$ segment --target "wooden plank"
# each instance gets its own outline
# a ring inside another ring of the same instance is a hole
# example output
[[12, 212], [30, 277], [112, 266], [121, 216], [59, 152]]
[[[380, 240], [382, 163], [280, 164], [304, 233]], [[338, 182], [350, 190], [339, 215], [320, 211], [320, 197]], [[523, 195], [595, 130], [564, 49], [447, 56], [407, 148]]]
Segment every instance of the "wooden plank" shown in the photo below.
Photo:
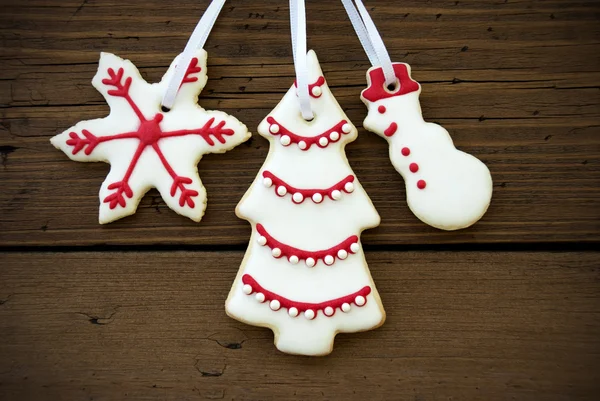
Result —
[[600, 278], [599, 253], [429, 252], [369, 253], [367, 257], [389, 319], [376, 331], [338, 337], [333, 354], [319, 359], [283, 355], [273, 347], [271, 331], [238, 323], [225, 315], [223, 304], [242, 257], [242, 252], [203, 253], [199, 252], [77, 253], [2, 253], [0, 268], [0, 400], [79, 399], [110, 400], [129, 398], [138, 400], [255, 399], [377, 399], [594, 400], [600, 390]]
[[[412, 63], [415, 78], [423, 84], [422, 104], [425, 117], [449, 128], [458, 147], [483, 159], [490, 167], [496, 184], [489, 213], [474, 228], [454, 233], [439, 232], [422, 224], [407, 210], [402, 180], [389, 163], [385, 142], [362, 129], [359, 140], [348, 147], [349, 160], [382, 217], [382, 226], [364, 234], [366, 244], [481, 243], [508, 242], [587, 242], [600, 240], [600, 92], [598, 3], [593, 1], [530, 1], [506, 2], [465, 0], [424, 2], [413, 0], [401, 3], [379, 1], [371, 10], [394, 59]], [[0, 56], [0, 246], [28, 245], [165, 244], [246, 244], [249, 232], [248, 225], [234, 216], [233, 210], [259, 169], [267, 152], [267, 142], [255, 134], [253, 140], [226, 154], [206, 157], [198, 166], [209, 195], [207, 214], [199, 225], [170, 212], [154, 190], [144, 198], [136, 215], [104, 227], [97, 225], [98, 189], [109, 167], [105, 165], [73, 163], [50, 146], [47, 139], [78, 121], [106, 115], [107, 106], [90, 84], [100, 49], [131, 58], [149, 81], [158, 80], [175, 53], [182, 48], [204, 6], [189, 0], [166, 6], [158, 0], [121, 2], [116, 0], [62, 1], [33, 0], [26, 3], [5, 0], [0, 27], [3, 45]], [[257, 2], [231, 1], [224, 10], [208, 42], [210, 80], [199, 102], [206, 108], [220, 108], [239, 117], [253, 130], [274, 106], [293, 79], [287, 7], [274, 0]], [[312, 2], [308, 4], [310, 44], [318, 52], [329, 83], [351, 120], [360, 127], [366, 111], [358, 97], [365, 81], [366, 59], [339, 4]]]

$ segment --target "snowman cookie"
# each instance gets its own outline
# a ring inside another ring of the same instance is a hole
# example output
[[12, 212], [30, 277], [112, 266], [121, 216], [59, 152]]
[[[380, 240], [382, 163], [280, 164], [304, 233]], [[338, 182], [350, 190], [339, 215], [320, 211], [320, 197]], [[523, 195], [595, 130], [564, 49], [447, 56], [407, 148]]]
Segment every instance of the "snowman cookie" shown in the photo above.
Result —
[[456, 230], [468, 227], [478, 221], [485, 213], [490, 203], [492, 192], [492, 178], [486, 165], [472, 155], [456, 149], [448, 132], [441, 126], [423, 121], [419, 99], [421, 86], [411, 78], [409, 65], [404, 63], [392, 63], [397, 80], [395, 87], [388, 89], [385, 84], [385, 78], [381, 67], [371, 67], [367, 73], [368, 86], [361, 94], [361, 98], [368, 108], [368, 114], [364, 121], [365, 128], [379, 135], [388, 141], [390, 159], [396, 170], [402, 175], [406, 186], [407, 202], [412, 212], [424, 223], [443, 230]]

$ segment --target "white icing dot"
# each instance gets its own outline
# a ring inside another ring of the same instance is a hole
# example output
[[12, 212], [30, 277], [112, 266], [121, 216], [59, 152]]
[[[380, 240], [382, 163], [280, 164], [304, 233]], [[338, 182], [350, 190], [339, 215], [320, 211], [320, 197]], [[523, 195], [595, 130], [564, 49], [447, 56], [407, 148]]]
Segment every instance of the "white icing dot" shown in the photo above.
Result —
[[291, 142], [291, 138], [289, 136], [285, 135], [282, 135], [280, 139], [280, 143], [284, 146], [288, 146]]
[[320, 96], [322, 93], [322, 91], [320, 87], [318, 86], [316, 86], [312, 88], [312, 95], [316, 97]]
[[272, 300], [270, 303], [270, 308], [274, 311], [275, 311], [279, 310], [281, 306], [279, 301], [277, 300]]
[[296, 203], [300, 203], [304, 200], [304, 196], [300, 193], [298, 192], [293, 194], [293, 199]]
[[314, 195], [313, 193], [312, 199], [315, 203], [319, 203], [322, 202], [323, 198], [323, 196], [319, 193], [315, 193]]
[[303, 150], [307, 148], [307, 145], [305, 141], [300, 141], [298, 144], [299, 148]]
[[269, 129], [271, 133], [275, 134], [279, 132], [280, 128], [278, 124], [272, 124]]
[[332, 133], [331, 131], [329, 138], [330, 136], [331, 141], [336, 141], [338, 140], [340, 136], [338, 132], [334, 131]]
[[366, 301], [364, 297], [359, 295], [359, 296], [356, 297], [355, 300], [356, 305], [361, 306], [363, 306], [364, 305]]
[[266, 237], [265, 237], [261, 235], [257, 239], [258, 244], [262, 246], [266, 245], [267, 241]]
[[339, 190], [336, 190], [332, 191], [331, 195], [334, 200], [339, 200], [341, 197], [341, 192]]
[[277, 257], [281, 256], [281, 250], [278, 248], [273, 248], [272, 251], [272, 256], [277, 258]]
[[265, 300], [265, 296], [264, 294], [259, 292], [259, 293], [256, 294], [255, 297], [258, 302], [263, 303]]
[[327, 255], [324, 260], [325, 264], [330, 265], [332, 265], [333, 264], [335, 259], [334, 258], [333, 256], [329, 255]]
[[351, 125], [347, 123], [345, 123], [342, 127], [342, 131], [345, 133], [349, 133], [351, 130]]
[[287, 193], [287, 189], [283, 186], [279, 186], [278, 188], [277, 186], [277, 194], [281, 196], [283, 196]]
[[298, 316], [298, 309], [294, 307], [293, 307], [288, 310], [288, 312], [289, 316], [294, 317]]
[[346, 192], [350, 193], [354, 191], [354, 186], [352, 182], [349, 182], [345, 184], [344, 188]]
[[299, 258], [297, 256], [293, 255], [289, 257], [289, 261], [290, 263], [295, 265], [296, 264], [299, 262]]
[[332, 307], [328, 306], [324, 309], [324, 311], [325, 315], [330, 316], [332, 316], [334, 312], [334, 309]]
[[322, 146], [326, 146], [328, 143], [329, 142], [327, 138], [325, 137], [321, 137], [319, 140], [319, 144]]
[[341, 307], [342, 311], [345, 312], [349, 312], [351, 308], [350, 304], [346, 303], [343, 303]]
[[314, 266], [316, 262], [315, 263], [315, 259], [308, 257], [310, 258], [307, 258], [305, 262], [308, 267], [312, 267]]
[[265, 178], [264, 178], [263, 182], [264, 186], [268, 188], [272, 186], [273, 184], [272, 179], [267, 177]]
[[243, 292], [248, 295], [250, 295], [252, 292], [253, 291], [251, 286], [249, 284], [245, 284], [243, 287]]
[[338, 251], [337, 255], [339, 259], [343, 260], [347, 258], [348, 254], [346, 250], [341, 249], [341, 250]]
[[315, 318], [315, 312], [313, 310], [309, 309], [305, 311], [304, 314], [307, 319], [311, 320]]
[[358, 243], [352, 243], [350, 247], [350, 250], [354, 253], [358, 252], [359, 248], [360, 248]]

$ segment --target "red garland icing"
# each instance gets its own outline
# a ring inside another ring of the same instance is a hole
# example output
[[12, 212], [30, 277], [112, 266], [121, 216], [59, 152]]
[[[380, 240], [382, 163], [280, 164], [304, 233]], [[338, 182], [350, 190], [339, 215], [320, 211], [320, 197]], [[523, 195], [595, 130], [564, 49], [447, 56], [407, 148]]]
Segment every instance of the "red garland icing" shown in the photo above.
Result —
[[[302, 201], [298, 202], [292, 198], [292, 201], [296, 204], [300, 204], [307, 198], [312, 198], [314, 194], [319, 194], [323, 197], [328, 196], [331, 200], [335, 200], [331, 193], [336, 190], [348, 193], [352, 192], [345, 189], [346, 184], [354, 182], [355, 178], [353, 175], [349, 175], [338, 183], [326, 189], [301, 189], [293, 187], [282, 180], [266, 169], [263, 173], [263, 177], [271, 179], [277, 195], [283, 197], [276, 192], [278, 187], [282, 186], [286, 189], [286, 193], [293, 196], [295, 193], [299, 193], [303, 196]], [[314, 203], [320, 203], [319, 201]]]
[[280, 242], [271, 236], [261, 224], [257, 224], [256, 227], [258, 233], [266, 239], [265, 245], [272, 249], [278, 248], [281, 252], [277, 258], [281, 257], [285, 257], [289, 258], [295, 256], [300, 260], [305, 260], [312, 258], [316, 262], [323, 260], [328, 256], [332, 256], [334, 263], [338, 256], [338, 252], [342, 250], [350, 254], [356, 253], [351, 248], [352, 244], [359, 243], [359, 238], [355, 235], [351, 236], [337, 245], [328, 249], [316, 251], [312, 251], [302, 250]]
[[[315, 83], [311, 84], [309, 84], [308, 91], [311, 97], [316, 98], [317, 98], [321, 97], [322, 93], [317, 94], [316, 96], [313, 92], [313, 88], [322, 86], [325, 82], [325, 78], [322, 76], [320, 76]], [[297, 87], [297, 81], [294, 81], [294, 86]]]
[[410, 77], [407, 64], [403, 63], [393, 63], [393, 68], [396, 76], [400, 84], [400, 88], [393, 92], [388, 91], [385, 84], [385, 79], [382, 67], [379, 67], [370, 69], [368, 73], [370, 78], [368, 88], [362, 91], [362, 97], [371, 102], [387, 98], [403, 95], [419, 90], [419, 84]]
[[[341, 309], [343, 304], [354, 304], [360, 307], [366, 305], [367, 297], [371, 292], [371, 286], [366, 286], [354, 293], [338, 298], [318, 303], [307, 303], [294, 301], [281, 296], [264, 288], [249, 274], [244, 274], [242, 278], [243, 284], [251, 286], [252, 290], [249, 295], [256, 293], [260, 293], [264, 294], [266, 303], [275, 300], [279, 302], [281, 308], [289, 309], [296, 308], [300, 314], [301, 313], [310, 310], [314, 311], [316, 316], [318, 311], [324, 311], [326, 307], [331, 307], [334, 311], [332, 315], [328, 316], [323, 312], [324, 316], [329, 317], [333, 316], [338, 308]], [[362, 305], [358, 305], [355, 300], [360, 296], [364, 297], [365, 303]]]
[[[312, 137], [307, 137], [296, 134], [290, 131], [279, 123], [272, 117], [267, 117], [267, 121], [271, 126], [276, 125], [280, 128], [277, 132], [273, 132], [269, 129], [270, 133], [275, 136], [281, 135], [282, 136], [287, 136], [291, 139], [290, 143], [298, 144], [303, 141], [306, 145], [306, 148], [301, 148], [301, 150], [308, 150], [314, 144], [318, 145], [321, 148], [325, 148], [331, 143], [337, 142], [341, 138], [342, 134], [347, 134], [350, 132], [343, 132], [342, 127], [349, 122], [344, 119], [328, 130], [319, 135]], [[338, 135], [334, 141], [330, 135], [335, 131]], [[327, 138], [327, 142], [324, 146], [320, 142], [321, 138]]]
[[[138, 138], [139, 143], [122, 180], [109, 184], [108, 189], [114, 191], [103, 200], [112, 210], [118, 206], [126, 207], [126, 197], [133, 198], [133, 192], [129, 185], [129, 180], [138, 161], [143, 152], [147, 147], [151, 147], [157, 154], [162, 164], [172, 178], [171, 196], [175, 196], [178, 190], [180, 191], [179, 203], [182, 208], [185, 204], [193, 209], [196, 205], [192, 198], [198, 195], [197, 191], [189, 189], [184, 186], [192, 183], [192, 178], [180, 176], [174, 171], [159, 147], [159, 141], [163, 138], [191, 135], [197, 135], [201, 137], [212, 147], [215, 143], [212, 136], [222, 144], [226, 142], [226, 137], [235, 134], [232, 129], [224, 129], [225, 121], [221, 121], [213, 127], [214, 117], [208, 120], [203, 127], [198, 129], [180, 130], [166, 132], [161, 130], [160, 123], [163, 119], [163, 114], [157, 112], [151, 120], [146, 118], [130, 95], [130, 88], [133, 78], [127, 77], [123, 82], [124, 69], [120, 68], [116, 73], [112, 68], [107, 68], [108, 78], [101, 80], [104, 85], [115, 88], [107, 91], [108, 95], [125, 99], [140, 121], [137, 131], [99, 137], [84, 129], [81, 137], [75, 132], [70, 132], [66, 144], [73, 147], [72, 154], [74, 155], [83, 150], [86, 155], [90, 155], [99, 143], [128, 138]], [[192, 74], [200, 72], [197, 58], [193, 58], [187, 70], [182, 85], [199, 79]]]

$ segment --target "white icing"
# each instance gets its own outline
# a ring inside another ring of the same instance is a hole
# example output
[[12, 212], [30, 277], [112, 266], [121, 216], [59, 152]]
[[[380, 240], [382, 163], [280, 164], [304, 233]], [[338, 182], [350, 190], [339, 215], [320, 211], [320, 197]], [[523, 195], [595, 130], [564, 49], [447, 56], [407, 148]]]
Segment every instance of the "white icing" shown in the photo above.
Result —
[[269, 129], [270, 132], [274, 134], [276, 134], [278, 133], [280, 129], [279, 125], [275, 124], [272, 124]]
[[354, 253], [358, 252], [358, 251], [360, 248], [358, 243], [352, 243], [350, 247], [351, 251]]
[[366, 301], [364, 297], [362, 296], [358, 296], [355, 298], [355, 302], [358, 306], [362, 306], [364, 305]]
[[319, 97], [322, 93], [321, 88], [318, 86], [316, 86], [312, 88], [312, 92], [313, 96]]
[[324, 312], [327, 317], [328, 316], [332, 316], [334, 312], [334, 309], [331, 307], [329, 306], [324, 309]]
[[290, 263], [295, 265], [296, 264], [299, 262], [299, 258], [297, 256], [293, 255], [289, 257], [289, 261]]
[[277, 188], [277, 192], [280, 196], [284, 196], [287, 192], [287, 191], [286, 187], [282, 186], [280, 186]]
[[287, 146], [291, 143], [291, 138], [289, 136], [285, 135], [283, 135], [282, 137], [281, 135], [280, 141], [282, 145]]
[[341, 197], [341, 192], [339, 190], [336, 190], [332, 191], [331, 195], [334, 200], [339, 200]]
[[271, 178], [267, 177], [265, 179], [264, 177], [263, 183], [265, 187], [270, 188], [273, 184], [273, 182]]
[[257, 242], [262, 246], [266, 245], [267, 241], [266, 237], [262, 236], [258, 236], [257, 238]]
[[326, 146], [328, 144], [328, 140], [327, 137], [321, 137], [319, 140], [319, 144], [322, 146]]
[[329, 136], [331, 140], [332, 141], [336, 141], [340, 138], [340, 134], [338, 132], [334, 131], [329, 135]]
[[293, 196], [293, 200], [298, 203], [302, 202], [304, 198], [304, 196], [300, 193], [294, 193]]
[[323, 196], [319, 193], [315, 193], [314, 195], [313, 193], [312, 199], [315, 203], [319, 203], [322, 202], [323, 198]]
[[248, 295], [252, 293], [253, 290], [251, 286], [247, 284], [246, 283], [243, 287], [243, 292]]
[[345, 184], [344, 188], [346, 192], [351, 193], [354, 191], [354, 184], [351, 182], [349, 182]]
[[[448, 132], [442, 127], [436, 124], [428, 123], [423, 120], [419, 101], [420, 87], [418, 91], [372, 102], [361, 96], [368, 109], [368, 113], [363, 126], [386, 139], [389, 143], [389, 153], [392, 164], [405, 180], [407, 198], [407, 202], [412, 212], [424, 223], [443, 230], [455, 230], [468, 227], [478, 221], [486, 212], [491, 200], [493, 184], [489, 169], [479, 160], [471, 155], [456, 149]], [[383, 132], [394, 122], [398, 125], [394, 135], [387, 137]], [[410, 171], [410, 163], [418, 163], [418, 171], [414, 173]], [[416, 184], [420, 180], [424, 180], [426, 184], [425, 189], [419, 189]], [[407, 157], [402, 154], [402, 148], [408, 148], [410, 153]], [[382, 114], [378, 111], [379, 106], [384, 106], [386, 111]], [[410, 65], [406, 65], [410, 76]], [[370, 85], [370, 78], [367, 72], [367, 77]]]
[[278, 248], [273, 248], [272, 251], [272, 256], [277, 258], [278, 257], [281, 255], [281, 250]]
[[[246, 126], [233, 117], [219, 111], [208, 111], [197, 105], [197, 97], [207, 82], [206, 67], [207, 53], [200, 48], [195, 56], [202, 71], [192, 74], [198, 81], [182, 84], [172, 109], [168, 112], [161, 112], [161, 101], [178, 58], [174, 60], [160, 83], [150, 84], [143, 79], [133, 63], [109, 53], [101, 53], [98, 70], [92, 82], [93, 86], [103, 95], [110, 108], [110, 113], [107, 117], [82, 121], [51, 139], [51, 143], [66, 154], [71, 160], [86, 162], [101, 161], [111, 164], [110, 171], [100, 190], [99, 222], [103, 224], [134, 214], [141, 199], [150, 188], [157, 188], [166, 204], [176, 212], [195, 221], [201, 221], [206, 205], [206, 192], [198, 175], [197, 166], [202, 156], [207, 153], [222, 153], [247, 140], [250, 136]], [[225, 121], [224, 129], [234, 130], [234, 135], [225, 136], [226, 141], [223, 145], [216, 139], [211, 147], [200, 135], [190, 135], [162, 138], [156, 142], [173, 171], [179, 176], [189, 178], [192, 182], [185, 185], [185, 189], [196, 191], [198, 195], [190, 197], [194, 203], [193, 208], [186, 203], [182, 207], [179, 201], [182, 193], [179, 189], [171, 196], [171, 190], [174, 180], [151, 145], [145, 147], [132, 172], [128, 184], [133, 193], [132, 199], [124, 194], [125, 206], [117, 205], [112, 209], [105, 199], [117, 191], [109, 185], [123, 180], [140, 142], [138, 138], [117, 139], [99, 143], [88, 156], [85, 152], [85, 148], [73, 155], [73, 145], [67, 144], [71, 132], [84, 139], [84, 130], [99, 138], [130, 132], [136, 132], [140, 126], [140, 119], [125, 98], [108, 94], [116, 87], [103, 84], [103, 80], [109, 78], [108, 69], [117, 73], [123, 68], [122, 84], [131, 77], [129, 94], [147, 121], [154, 119], [156, 115], [162, 114], [163, 118], [159, 123], [160, 131], [165, 132], [202, 128], [208, 120], [214, 117], [213, 127], [221, 121]]]
[[346, 250], [340, 249], [342, 250], [339, 250], [337, 255], [339, 259], [343, 260], [347, 258], [348, 254]]
[[313, 310], [309, 309], [305, 311], [304, 314], [307, 319], [311, 320], [315, 318], [315, 312]]
[[342, 311], [346, 313], [349, 312], [350, 312], [351, 308], [350, 304], [346, 303], [343, 303], [341, 307]]
[[265, 300], [266, 299], [264, 294], [262, 293], [257, 293], [255, 296], [255, 298], [258, 302], [263, 303]]
[[324, 259], [325, 264], [330, 265], [332, 265], [333, 264], [335, 260], [333, 256], [329, 255], [327, 255]]
[[274, 311], [276, 311], [280, 309], [280, 302], [277, 300], [272, 300], [270, 303], [270, 308]]
[[[348, 259], [334, 261], [331, 267], [322, 262], [316, 264], [313, 258], [305, 260], [306, 265], [314, 268], [299, 268], [286, 258], [273, 259], [269, 247], [261, 247], [251, 238], [248, 250], [226, 303], [227, 314], [245, 323], [270, 327], [275, 332], [275, 344], [280, 351], [306, 355], [322, 355], [331, 352], [335, 335], [339, 332], [354, 332], [372, 329], [382, 324], [385, 316], [378, 293], [372, 280], [362, 250], [349, 257], [347, 251], [337, 253]], [[271, 126], [265, 118], [257, 131], [271, 142], [269, 154], [256, 179], [238, 205], [235, 213], [252, 224], [253, 236], [257, 236], [256, 224], [260, 223], [274, 239], [292, 247], [309, 251], [323, 250], [337, 245], [352, 235], [359, 235], [365, 228], [378, 226], [380, 219], [368, 196], [358, 181], [351, 186], [354, 192], [343, 196], [338, 201], [306, 202], [296, 204], [287, 199], [278, 197], [273, 190], [260, 185], [263, 171], [268, 170], [295, 188], [330, 188], [349, 175], [354, 175], [344, 153], [344, 146], [357, 138], [357, 129], [350, 123], [345, 124], [338, 141], [330, 143], [323, 149], [314, 143], [309, 150], [303, 141], [296, 146], [282, 146], [280, 139], [269, 132]], [[320, 98], [311, 98], [312, 109], [317, 111], [315, 119], [308, 124], [300, 115], [295, 89], [293, 85], [269, 116], [296, 135], [311, 137], [319, 135], [348, 119], [331, 93], [328, 85], [323, 84]], [[274, 313], [267, 305], [251, 302], [241, 289], [243, 274], [250, 274], [264, 289], [295, 302], [322, 303], [352, 294], [369, 285], [371, 292], [366, 298], [366, 304], [347, 313], [337, 313], [328, 309], [310, 312], [301, 319], [294, 319], [300, 312], [292, 307], [285, 313]], [[323, 75], [313, 51], [308, 53], [310, 82], [315, 82]]]

